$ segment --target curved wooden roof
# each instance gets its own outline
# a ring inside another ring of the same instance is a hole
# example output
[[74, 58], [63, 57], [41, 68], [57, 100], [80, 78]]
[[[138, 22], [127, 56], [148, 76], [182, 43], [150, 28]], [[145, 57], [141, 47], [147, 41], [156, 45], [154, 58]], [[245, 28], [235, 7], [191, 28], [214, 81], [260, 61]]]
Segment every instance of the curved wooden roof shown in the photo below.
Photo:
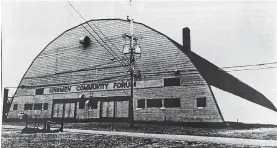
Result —
[[[135, 22], [138, 26], [136, 27], [144, 26], [140, 32], [142, 35], [144, 31], [157, 33], [157, 35], [153, 34], [156, 37], [151, 37], [149, 38], [157, 44], [162, 44], [161, 42], [168, 40], [174, 45], [187, 55], [183, 60], [188, 60], [187, 58], [188, 56], [190, 61], [192, 61], [193, 65], [187, 65], [188, 69], [196, 69], [205, 80], [208, 84], [238, 96], [252, 102], [270, 109], [274, 111], [277, 111], [276, 107], [266, 97], [256, 90], [250, 86], [241, 81], [230, 74], [222, 70], [218, 67], [200, 56], [191, 51], [185, 50], [182, 45], [179, 44], [170, 38], [156, 30], [144, 24]], [[56, 72], [55, 66], [57, 67], [60, 65], [55, 65], [55, 58], [54, 59], [52, 55], [50, 58], [47, 54], [55, 55], [55, 50], [58, 46], [62, 45], [63, 47], [68, 46], [73, 46], [69, 43], [74, 39], [74, 41], [79, 37], [75, 35], [77, 34], [87, 35], [81, 25], [95, 21], [99, 21], [100, 23], [104, 21], [114, 21], [121, 22], [126, 24], [127, 20], [117, 19], [99, 19], [95, 20], [91, 20], [70, 29], [66, 31], [49, 43], [41, 53], [34, 60], [28, 69], [20, 82], [19, 87], [27, 84], [31, 85], [35, 83], [27, 78], [30, 77], [38, 77], [36, 78], [47, 86], [50, 80], [43, 80], [42, 76], [53, 75], [51, 82], [56, 82], [58, 81], [63, 82], [68, 80], [64, 78], [72, 78], [72, 75], [67, 77], [65, 72], [62, 74], [66, 76], [60, 80], [55, 77], [59, 72], [63, 72], [69, 70], [78, 64], [85, 69], [84, 64], [90, 63], [89, 58], [83, 63], [79, 63], [78, 59], [83, 57], [77, 57], [79, 55], [69, 55], [66, 57], [67, 53], [63, 53], [65, 56], [64, 60], [72, 56], [76, 57], [74, 61], [74, 57], [71, 61], [71, 65], [64, 66]], [[115, 27], [111, 28], [108, 28], [106, 34], [112, 35], [109, 29], [118, 29], [121, 34], [123, 29]], [[45, 60], [44, 58], [48, 59], [48, 66], [42, 67], [41, 66]], [[107, 29], [107, 25], [111, 25], [105, 22], [103, 28]], [[60, 38], [66, 38], [66, 40], [56, 41]], [[47, 73], [40, 74], [43, 70], [47, 70]], [[74, 30], [77, 32], [73, 32], [73, 37], [69, 33]], [[179, 55], [175, 50], [173, 51], [177, 53], [171, 55]], [[121, 42], [119, 44], [115, 46], [121, 46]], [[143, 68], [147, 71], [147, 66]], [[91, 56], [86, 54], [82, 56]], [[178, 56], [179, 59], [183, 56]], [[162, 45], [166, 47], [169, 45]], [[145, 40], [144, 42], [150, 42]], [[68, 50], [72, 50], [69, 47]], [[82, 51], [80, 50], [80, 56]], [[105, 56], [102, 53], [101, 56]], [[109, 57], [110, 60], [113, 57]], [[161, 61], [157, 61], [158, 64]], [[177, 67], [171, 67], [174, 68], [179, 68]], [[36, 69], [39, 67], [41, 69]]]

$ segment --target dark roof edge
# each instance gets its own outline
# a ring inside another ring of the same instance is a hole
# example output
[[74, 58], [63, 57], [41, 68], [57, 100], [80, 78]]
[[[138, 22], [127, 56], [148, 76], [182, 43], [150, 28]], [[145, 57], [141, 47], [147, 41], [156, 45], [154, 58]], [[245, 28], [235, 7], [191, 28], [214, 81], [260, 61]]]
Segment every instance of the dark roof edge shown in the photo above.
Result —
[[[184, 47], [166, 35], [144, 24], [137, 22], [135, 22], [135, 23], [143, 25], [148, 28], [162, 35], [171, 41], [177, 47], [188, 56], [194, 65], [209, 85], [211, 85], [220, 89], [228, 92], [238, 96], [247, 100], [277, 112], [277, 110], [273, 103], [262, 94], [250, 86], [246, 84], [230, 74], [226, 72], [207, 60], [193, 52], [183, 48]], [[123, 19], [119, 19], [117, 20], [121, 20]], [[122, 20], [125, 21], [127, 20]]]
[[233, 94], [243, 98], [249, 101], [257, 104], [277, 112], [277, 110], [273, 103], [262, 94], [250, 86], [246, 84], [230, 74], [226, 72], [207, 60], [193, 52], [183, 48], [183, 46], [164, 34], [146, 25], [141, 23], [137, 23], [143, 25], [156, 32], [164, 36], [172, 42], [177, 47], [188, 56], [196, 68], [208, 84], [218, 88], [222, 90]]
[[207, 83], [224, 91], [228, 92], [252, 102], [267, 108], [277, 112], [277, 110], [273, 103], [262, 94], [250, 86], [246, 84], [230, 74], [223, 70], [218, 67], [212, 63], [208, 61], [202, 57], [193, 52], [189, 53], [188, 52], [189, 57], [197, 68], [198, 70], [206, 81]]

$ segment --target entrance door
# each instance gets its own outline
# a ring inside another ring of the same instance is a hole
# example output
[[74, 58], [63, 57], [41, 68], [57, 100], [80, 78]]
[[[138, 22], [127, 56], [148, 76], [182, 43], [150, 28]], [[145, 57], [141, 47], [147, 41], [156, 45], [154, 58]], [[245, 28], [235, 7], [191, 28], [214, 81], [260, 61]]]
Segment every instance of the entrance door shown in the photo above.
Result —
[[102, 117], [108, 117], [112, 118], [114, 115], [114, 101], [104, 101], [106, 102], [102, 102]]
[[53, 117], [56, 118], [62, 118], [63, 106], [63, 104], [59, 104], [61, 103], [57, 104], [54, 104], [53, 111]]
[[129, 116], [129, 101], [122, 101], [120, 100], [116, 101], [118, 100], [114, 101], [109, 100], [105, 101], [101, 101], [102, 108], [101, 109], [101, 117], [104, 118], [128, 118]]
[[76, 110], [76, 104], [77, 100], [67, 99], [56, 99], [54, 100], [53, 101], [52, 114], [52, 118], [75, 118]]
[[115, 117], [122, 118], [128, 118], [129, 106], [129, 101], [116, 101], [116, 112]]
[[66, 103], [62, 104], [64, 105], [64, 118], [74, 118], [74, 113], [75, 103]]
[[90, 119], [95, 118], [99, 118], [100, 116], [100, 101], [93, 99], [92, 101], [91, 99], [87, 105], [86, 103], [87, 107], [87, 117]]

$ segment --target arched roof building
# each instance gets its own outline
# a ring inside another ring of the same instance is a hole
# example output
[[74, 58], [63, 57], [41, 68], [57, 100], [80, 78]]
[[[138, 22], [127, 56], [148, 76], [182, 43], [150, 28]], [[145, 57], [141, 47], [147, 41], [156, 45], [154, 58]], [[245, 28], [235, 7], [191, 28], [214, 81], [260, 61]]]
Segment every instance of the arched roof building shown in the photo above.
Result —
[[[128, 109], [130, 98], [129, 56], [122, 53], [123, 46], [128, 46], [130, 41], [122, 36], [130, 31], [130, 22], [120, 19], [99, 19], [89, 21], [67, 30], [48, 44], [34, 60], [23, 77], [15, 94], [8, 118], [16, 118], [19, 113], [26, 113], [31, 117], [35, 116], [38, 118], [65, 118], [98, 120], [115, 119], [128, 119], [130, 112]], [[189, 30], [185, 29], [183, 31], [184, 39], [183, 46], [179, 44], [165, 35], [141, 23], [134, 22], [134, 34], [137, 40], [137, 45], [141, 46], [142, 50], [141, 54], [136, 56], [135, 64], [134, 107], [134, 121], [160, 121], [183, 122], [225, 122], [210, 86], [213, 86], [230, 93], [275, 111], [277, 111], [274, 105], [263, 95], [259, 92], [193, 52], [190, 49]], [[90, 42], [86, 45], [78, 40], [87, 36]]]

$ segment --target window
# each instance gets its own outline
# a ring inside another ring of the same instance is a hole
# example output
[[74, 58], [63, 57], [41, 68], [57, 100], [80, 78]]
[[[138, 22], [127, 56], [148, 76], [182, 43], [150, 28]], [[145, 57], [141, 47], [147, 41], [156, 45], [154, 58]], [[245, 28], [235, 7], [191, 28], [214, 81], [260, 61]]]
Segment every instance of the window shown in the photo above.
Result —
[[44, 91], [44, 88], [38, 88], [37, 90], [36, 88], [35, 95], [43, 95]]
[[79, 109], [85, 109], [85, 102], [87, 101], [84, 94], [83, 93], [79, 99]]
[[137, 100], [137, 104], [138, 102], [137, 107], [138, 108], [145, 108], [145, 99], [139, 99], [141, 100]]
[[162, 107], [162, 99], [147, 99], [147, 107]]
[[98, 101], [96, 100], [90, 100], [89, 104], [92, 110], [93, 109], [97, 109], [98, 107]]
[[32, 110], [33, 106], [33, 104], [24, 104], [24, 110]]
[[84, 98], [80, 98], [79, 101], [79, 109], [85, 109], [85, 105], [86, 99]]
[[206, 97], [199, 97], [201, 98], [197, 98], [197, 107], [206, 107]]
[[42, 110], [42, 105], [44, 104], [40, 103], [36, 103], [35, 105], [34, 103], [34, 110]]
[[180, 86], [180, 78], [166, 78], [168, 79], [164, 79], [164, 86]]
[[164, 107], [180, 107], [180, 98], [171, 98], [169, 99], [164, 99]]
[[85, 109], [85, 101], [80, 100], [79, 105], [79, 109]]
[[44, 103], [43, 106], [43, 110], [48, 110], [48, 103]]
[[13, 109], [13, 110], [17, 110], [18, 108], [18, 104], [14, 104]]

